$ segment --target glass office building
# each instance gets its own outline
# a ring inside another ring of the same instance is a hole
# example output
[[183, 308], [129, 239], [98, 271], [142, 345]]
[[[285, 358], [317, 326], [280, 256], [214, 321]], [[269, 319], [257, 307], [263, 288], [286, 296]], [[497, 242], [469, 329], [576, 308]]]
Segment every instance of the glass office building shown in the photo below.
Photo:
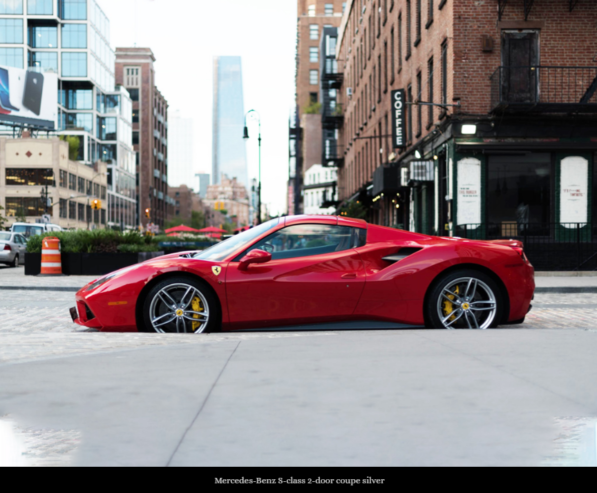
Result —
[[131, 228], [136, 227], [136, 194], [135, 155], [132, 144], [132, 101], [126, 89], [114, 85], [115, 54], [110, 45], [110, 22], [95, 0], [0, 0], [0, 65], [22, 68], [34, 71], [58, 73], [59, 82], [57, 134], [77, 137], [80, 141], [76, 159], [89, 165], [102, 161], [108, 163], [108, 212], [107, 225]]
[[241, 58], [229, 56], [214, 57], [213, 114], [212, 182], [218, 185], [221, 181], [221, 174], [225, 174], [231, 179], [236, 177], [238, 182], [249, 188], [248, 170], [245, 144], [243, 138], [244, 116], [244, 107]]

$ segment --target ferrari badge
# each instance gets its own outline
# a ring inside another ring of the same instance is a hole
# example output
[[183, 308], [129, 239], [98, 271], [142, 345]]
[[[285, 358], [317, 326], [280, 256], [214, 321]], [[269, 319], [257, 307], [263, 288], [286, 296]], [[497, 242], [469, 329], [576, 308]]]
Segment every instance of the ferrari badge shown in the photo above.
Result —
[[219, 276], [221, 272], [222, 268], [219, 266], [214, 266], [213, 265], [212, 270], [215, 276]]

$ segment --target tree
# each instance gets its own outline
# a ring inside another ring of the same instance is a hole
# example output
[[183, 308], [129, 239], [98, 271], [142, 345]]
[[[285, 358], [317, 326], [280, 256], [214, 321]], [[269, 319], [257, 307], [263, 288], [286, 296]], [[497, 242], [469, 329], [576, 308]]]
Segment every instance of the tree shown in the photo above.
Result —
[[227, 222], [222, 225], [222, 229], [224, 229], [227, 233], [228, 234], [234, 234], [235, 225], [233, 223], [229, 223]]
[[340, 208], [339, 212], [341, 216], [350, 217], [360, 219], [364, 219], [366, 215], [366, 211], [362, 204], [358, 201], [351, 201]]
[[197, 229], [203, 229], [206, 225], [206, 219], [204, 213], [201, 211], [192, 211], [190, 222], [188, 218], [178, 217], [166, 222], [165, 229], [170, 229], [179, 226], [183, 225], [187, 225], [192, 228]]
[[1, 206], [0, 207], [0, 230], [4, 227], [4, 223], [6, 219], [2, 216], [1, 211], [5, 209]]
[[62, 135], [64, 136], [60, 136], [60, 139], [67, 142], [69, 147], [69, 159], [72, 161], [78, 161], [79, 152], [80, 140], [78, 136], [66, 136]]
[[309, 105], [304, 108], [304, 114], [320, 114], [321, 112], [322, 104], [318, 102], [314, 101], [312, 101]]

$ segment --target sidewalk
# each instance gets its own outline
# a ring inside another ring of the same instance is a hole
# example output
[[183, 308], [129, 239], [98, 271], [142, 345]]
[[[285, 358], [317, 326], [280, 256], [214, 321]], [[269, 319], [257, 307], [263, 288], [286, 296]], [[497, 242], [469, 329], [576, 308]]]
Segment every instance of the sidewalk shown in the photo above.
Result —
[[[5, 290], [61, 291], [68, 292], [75, 292], [88, 283], [102, 276], [79, 276], [47, 277], [25, 276], [23, 267], [17, 268], [0, 268], [0, 291]], [[535, 293], [597, 293], [597, 272], [584, 272], [580, 273], [566, 272], [538, 272], [535, 279], [537, 288]]]

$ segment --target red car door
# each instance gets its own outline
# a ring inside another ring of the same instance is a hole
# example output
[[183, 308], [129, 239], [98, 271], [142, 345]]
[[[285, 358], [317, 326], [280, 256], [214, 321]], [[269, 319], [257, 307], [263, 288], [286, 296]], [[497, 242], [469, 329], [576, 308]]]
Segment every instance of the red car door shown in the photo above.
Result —
[[[266, 263], [250, 265], [246, 270], [239, 269], [239, 257], [229, 264], [226, 270], [226, 289], [230, 322], [238, 327], [261, 327], [307, 323], [317, 321], [338, 321], [348, 318], [354, 311], [365, 285], [365, 270], [362, 260], [345, 232], [354, 228], [323, 225], [302, 225], [289, 227], [271, 235], [272, 239], [263, 240], [253, 247], [272, 251], [272, 260]], [[334, 233], [340, 231], [339, 235], [296, 235], [297, 228], [302, 228], [298, 232]], [[292, 239], [284, 245], [276, 244], [276, 240], [289, 231], [287, 237]], [[297, 244], [297, 238], [306, 243], [306, 248]], [[304, 226], [313, 226], [310, 230]]]

